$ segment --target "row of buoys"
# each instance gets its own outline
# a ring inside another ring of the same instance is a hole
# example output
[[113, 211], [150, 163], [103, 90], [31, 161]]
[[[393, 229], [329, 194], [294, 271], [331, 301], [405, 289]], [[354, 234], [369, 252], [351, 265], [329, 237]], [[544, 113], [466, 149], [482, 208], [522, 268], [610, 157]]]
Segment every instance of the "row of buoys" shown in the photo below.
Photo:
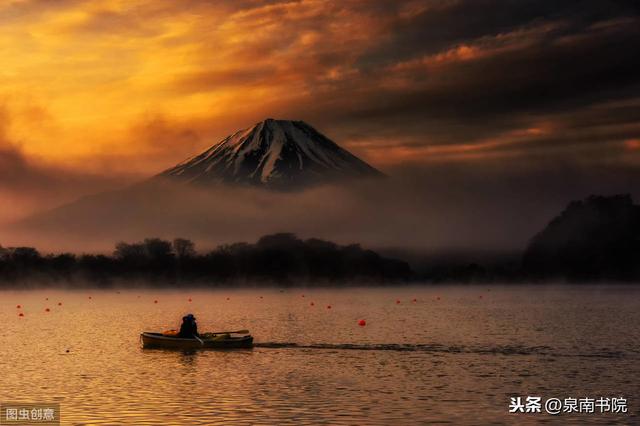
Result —
[[[44, 310], [44, 312], [51, 312], [51, 309], [48, 307], [47, 306]], [[19, 310], [23, 308], [21, 304], [17, 304], [19, 305], [16, 305], [16, 309], [20, 309]], [[19, 317], [23, 317], [25, 316], [23, 312], [19, 312], [18, 315]], [[62, 306], [62, 302], [58, 302], [57, 304], [58, 306]], [[49, 301], [49, 297], [46, 297], [45, 300], [48, 301]]]
[[[398, 299], [394, 302], [397, 304], [401, 304], [402, 303], [400, 299]], [[418, 301], [417, 298], [413, 298], [412, 301], [414, 303], [416, 303]], [[440, 301], [442, 297], [438, 296], [434, 299]], [[483, 295], [479, 295], [478, 297], [479, 299], [483, 299]]]
[[[397, 304], [401, 304], [402, 303], [400, 299], [396, 299], [395, 303]], [[412, 301], [414, 303], [418, 301], [417, 298], [413, 298]], [[438, 300], [441, 300], [441, 296], [438, 296], [434, 299]], [[192, 298], [188, 298], [188, 302], [192, 302]], [[304, 298], [306, 294], [301, 294], [301, 297]], [[483, 296], [479, 294], [478, 298], [483, 298]], [[117, 290], [117, 294], [121, 294], [121, 292]], [[92, 296], [88, 296], [88, 299], [92, 299]], [[44, 299], [47, 301], [50, 299], [48, 297]], [[137, 295], [137, 299], [138, 298], [142, 297], [139, 295]], [[259, 296], [260, 299], [263, 299], [263, 296]], [[230, 300], [230, 297], [227, 297], [226, 300]], [[486, 290], [489, 292], [492, 290], [488, 289]], [[58, 304], [61, 305], [61, 303]]]
[[[401, 304], [402, 303], [400, 299], [396, 299], [395, 303], [397, 304]], [[418, 302], [417, 298], [413, 298], [412, 301], [414, 303]], [[441, 297], [437, 295], [436, 300], [441, 300]], [[192, 302], [193, 300], [192, 298], [188, 298], [188, 302]], [[58, 306], [62, 306], [62, 302], [58, 302]], [[230, 297], [227, 297], [226, 300], [230, 301]], [[88, 296], [88, 299], [92, 299], [92, 296]], [[154, 303], [158, 303], [158, 300], [154, 300]], [[263, 299], [263, 296], [259, 296], [260, 299]], [[303, 295], [302, 293], [301, 297], [305, 297], [304, 293]], [[480, 294], [479, 298], [483, 298], [482, 294], [481, 296]], [[137, 298], [141, 297], [142, 296], [138, 295]], [[48, 296], [45, 300], [49, 300]], [[120, 291], [116, 293], [120, 294]]]
[[[332, 309], [332, 305], [327, 305], [326, 308], [328, 309]], [[314, 302], [310, 302], [309, 306], [310, 305], [311, 306], [315, 306], [315, 303]]]
[[[402, 303], [400, 299], [396, 299], [395, 303], [397, 304], [401, 304]], [[418, 301], [417, 298], [413, 298], [412, 301], [414, 303]], [[437, 295], [436, 300], [441, 300], [441, 297]], [[192, 298], [188, 298], [188, 302], [192, 302], [193, 300]], [[58, 302], [58, 306], [62, 306], [62, 302]], [[20, 309], [22, 305], [17, 305], [17, 308]], [[483, 298], [483, 296], [479, 294], [478, 298]], [[88, 296], [88, 299], [92, 299], [92, 296]], [[158, 303], [158, 302], [157, 298], [154, 302], [154, 303]], [[315, 306], [313, 302], [311, 302], [311, 306]], [[263, 296], [259, 296], [260, 299], [263, 299]], [[230, 297], [227, 297], [226, 300], [230, 300]], [[302, 293], [301, 297], [305, 297], [304, 293], [303, 295]], [[45, 300], [49, 300], [48, 296]], [[138, 295], [137, 298], [140, 298], [140, 295]], [[330, 305], [327, 307], [330, 308]], [[120, 292], [117, 293], [120, 294]]]
[[[366, 320], [362, 319], [358, 321], [358, 326], [366, 326]], [[22, 311], [17, 315], [20, 317], [24, 317], [24, 313]], [[396, 304], [401, 304], [401, 300], [396, 298]], [[15, 307], [18, 309], [22, 309], [22, 305], [19, 304]], [[418, 299], [413, 297], [412, 302], [416, 303]], [[327, 305], [326, 308], [328, 309], [332, 309], [332, 305]], [[441, 300], [441, 296], [437, 296], [435, 300]], [[310, 302], [310, 306], [315, 306], [315, 302]], [[50, 308], [45, 308], [45, 312], [50, 312]], [[154, 300], [154, 304], [158, 304], [158, 299]], [[478, 298], [481, 299], [483, 298], [483, 295], [479, 295]], [[188, 298], [188, 302], [192, 302], [192, 298]], [[62, 302], [58, 302], [58, 306], [62, 306]], [[231, 297], [227, 297], [226, 300], [229, 301]], [[302, 293], [301, 296], [303, 298], [306, 296]], [[92, 296], [88, 296], [88, 299], [92, 299]], [[259, 296], [260, 299], [263, 299], [263, 296]], [[140, 298], [139, 294], [136, 298]], [[49, 300], [48, 296], [45, 300]], [[490, 292], [490, 289], [486, 290]], [[119, 290], [117, 293], [120, 294]]]

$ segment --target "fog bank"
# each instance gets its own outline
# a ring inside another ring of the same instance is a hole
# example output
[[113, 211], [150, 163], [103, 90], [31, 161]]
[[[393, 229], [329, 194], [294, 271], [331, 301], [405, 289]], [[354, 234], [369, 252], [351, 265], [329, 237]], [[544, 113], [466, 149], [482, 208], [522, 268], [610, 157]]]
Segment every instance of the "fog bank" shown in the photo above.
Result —
[[572, 199], [582, 198], [592, 193], [606, 194], [628, 192], [640, 182], [635, 170], [608, 172], [605, 167], [593, 168], [586, 172], [555, 164], [533, 170], [522, 164], [490, 165], [451, 164], [390, 171], [388, 179], [354, 182], [337, 186], [322, 186], [298, 192], [276, 192], [244, 187], [222, 187], [196, 188], [188, 186], [145, 182], [122, 190], [98, 194], [4, 227], [0, 241], [2, 245], [32, 245], [44, 250], [82, 252], [111, 252], [116, 241], [129, 241], [150, 237], [172, 238], [178, 236], [193, 239], [203, 250], [221, 244], [242, 241], [252, 242], [262, 235], [278, 232], [293, 232], [304, 238], [313, 237], [324, 238], [343, 244], [356, 242], [371, 247], [398, 247], [432, 251], [456, 249], [491, 250], [518, 250]]

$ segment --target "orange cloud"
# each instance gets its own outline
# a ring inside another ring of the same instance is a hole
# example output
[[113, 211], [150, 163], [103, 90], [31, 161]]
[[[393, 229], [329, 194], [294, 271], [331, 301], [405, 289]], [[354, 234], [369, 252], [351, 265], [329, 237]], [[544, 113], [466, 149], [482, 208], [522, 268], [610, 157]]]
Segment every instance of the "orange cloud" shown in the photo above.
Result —
[[[93, 2], [62, 1], [56, 5], [34, 0], [0, 4], [0, 50], [3, 54], [1, 97], [16, 101], [8, 109], [20, 109], [21, 99], [30, 98], [37, 104], [46, 106], [47, 118], [56, 130], [49, 135], [31, 135], [34, 122], [42, 119], [34, 113], [14, 116], [11, 138], [23, 140], [25, 154], [42, 156], [52, 161], [83, 167], [86, 158], [106, 152], [135, 156], [144, 153], [147, 147], [143, 137], [136, 141], [135, 131], [141, 116], [161, 116], [170, 122], [202, 121], [249, 124], [266, 116], [277, 115], [273, 105], [306, 97], [315, 83], [326, 85], [350, 75], [349, 61], [374, 41], [367, 36], [378, 27], [378, 17], [340, 7], [332, 2], [312, 0], [261, 5], [245, 2], [236, 3], [193, 1], [182, 3], [152, 0], [100, 0]], [[218, 131], [198, 148], [202, 148], [236, 128], [218, 123]], [[180, 157], [185, 151], [177, 139], [174, 153]], [[148, 164], [148, 173], [157, 170], [157, 165]]]
[[[591, 63], [608, 64], [612, 61], [591, 59], [590, 53], [606, 54], [594, 38], [624, 30], [631, 34], [634, 17], [589, 24], [579, 37], [580, 43], [567, 42], [571, 15], [556, 21], [535, 16], [516, 22], [485, 22], [479, 17], [469, 22], [464, 8], [478, 8], [476, 1], [435, 2], [414, 0], [400, 2], [308, 0], [293, 1], [117, 0], [78, 1], [19, 0], [0, 3], [0, 50], [2, 57], [0, 100], [12, 116], [11, 125], [5, 129], [6, 137], [26, 155], [71, 168], [109, 170], [130, 167], [134, 172], [150, 174], [207, 147], [233, 131], [270, 116], [307, 120], [340, 143], [385, 132], [385, 141], [411, 139], [416, 146], [380, 143], [370, 149], [356, 148], [357, 153], [374, 162], [430, 160], [437, 156], [487, 151], [508, 132], [519, 129], [522, 141], [552, 133], [536, 125], [537, 117], [517, 116], [519, 107], [529, 112], [559, 93], [560, 102], [572, 97], [571, 88], [581, 95], [594, 85], [556, 84], [555, 72], [569, 67], [548, 67], [576, 51]], [[483, 124], [474, 115], [489, 115], [492, 122]], [[588, 71], [578, 64], [571, 76]], [[550, 43], [557, 31], [561, 43]], [[427, 142], [416, 136], [428, 131]], [[542, 63], [539, 74], [534, 68]], [[495, 141], [479, 143], [476, 139]]]
[[518, 157], [531, 164], [530, 155], [561, 155], [563, 162], [599, 161], [616, 165], [634, 163], [640, 132], [640, 102], [637, 55], [620, 54], [637, 51], [640, 44], [639, 20], [632, 6], [601, 7], [598, 3], [537, 2], [536, 7], [524, 7], [517, 2], [484, 1], [378, 0], [218, 0], [9, 0], [0, 2], [0, 79], [0, 161], [5, 172], [0, 202], [22, 193], [21, 179], [30, 183], [30, 190], [54, 193], [50, 185], [55, 175], [78, 182], [76, 195], [92, 189], [110, 187], [112, 181], [82, 187], [87, 175], [141, 177], [152, 175], [206, 148], [230, 133], [267, 117], [304, 120], [375, 166], [390, 169], [412, 163], [427, 167], [442, 162]]

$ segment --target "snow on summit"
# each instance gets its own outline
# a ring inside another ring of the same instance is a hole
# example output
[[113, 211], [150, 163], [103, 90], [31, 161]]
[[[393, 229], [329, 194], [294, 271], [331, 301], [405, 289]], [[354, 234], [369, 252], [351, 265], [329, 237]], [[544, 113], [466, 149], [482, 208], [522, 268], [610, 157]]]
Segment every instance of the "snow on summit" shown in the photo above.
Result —
[[206, 184], [215, 182], [248, 184], [280, 188], [297, 187], [318, 183], [353, 178], [383, 176], [382, 173], [339, 146], [303, 121], [294, 121], [267, 119], [249, 128], [237, 132], [227, 137], [206, 151], [179, 164], [161, 173], [160, 177], [186, 181], [199, 184]]

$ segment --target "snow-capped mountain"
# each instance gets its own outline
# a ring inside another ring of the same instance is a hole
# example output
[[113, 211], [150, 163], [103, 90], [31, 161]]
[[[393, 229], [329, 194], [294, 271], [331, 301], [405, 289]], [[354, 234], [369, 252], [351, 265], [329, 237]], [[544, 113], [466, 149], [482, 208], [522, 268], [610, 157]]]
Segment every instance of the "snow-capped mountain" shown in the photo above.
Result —
[[351, 178], [383, 176], [382, 173], [339, 146], [303, 121], [294, 121], [267, 119], [249, 128], [237, 132], [227, 137], [206, 151], [179, 164], [161, 173], [159, 177], [201, 184], [216, 182], [249, 184], [272, 187], [286, 188]]

